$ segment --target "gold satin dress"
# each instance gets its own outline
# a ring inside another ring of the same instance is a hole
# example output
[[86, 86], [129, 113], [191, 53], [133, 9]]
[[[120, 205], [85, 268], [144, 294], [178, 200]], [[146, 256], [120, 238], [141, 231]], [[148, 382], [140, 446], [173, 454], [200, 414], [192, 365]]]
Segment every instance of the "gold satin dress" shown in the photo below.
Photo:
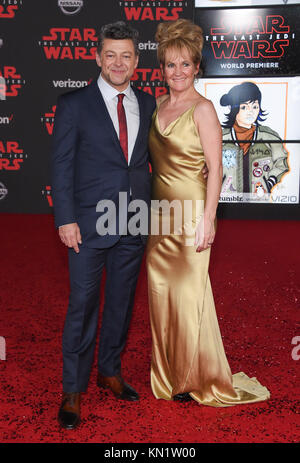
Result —
[[[147, 246], [147, 263], [149, 302], [152, 337], [151, 386], [155, 398], [170, 400], [178, 393], [189, 393], [194, 400], [202, 404], [217, 407], [222, 407], [265, 400], [271, 397], [268, 389], [260, 384], [255, 377], [250, 378], [243, 372], [232, 375], [225, 353], [219, 328], [208, 271], [210, 255], [210, 248], [197, 254], [193, 231], [203, 214], [206, 194], [206, 181], [201, 173], [205, 160], [198, 133], [193, 119], [194, 105], [171, 123], [161, 132], [156, 110], [153, 115], [149, 138], [149, 145], [152, 162], [152, 200], [160, 201], [164, 199], [169, 201], [178, 200], [184, 210], [186, 199], [192, 202], [190, 222], [183, 213], [180, 225], [175, 217], [175, 208], [170, 208], [170, 214], [164, 213], [157, 207], [151, 209], [151, 231]], [[163, 230], [163, 223], [169, 214], [170, 232]], [[196, 200], [203, 206], [197, 209]]]

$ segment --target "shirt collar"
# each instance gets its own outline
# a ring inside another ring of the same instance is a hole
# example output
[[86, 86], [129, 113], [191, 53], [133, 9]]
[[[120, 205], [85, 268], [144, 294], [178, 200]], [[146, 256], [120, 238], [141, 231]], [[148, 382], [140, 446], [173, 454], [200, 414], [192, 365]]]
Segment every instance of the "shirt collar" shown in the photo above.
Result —
[[100, 90], [103, 96], [106, 100], [111, 100], [115, 97], [120, 93], [124, 94], [130, 99], [134, 98], [135, 96], [130, 84], [129, 82], [128, 85], [126, 89], [121, 92], [120, 92], [109, 84], [104, 80], [101, 74], [100, 74], [98, 79], [97, 82]]

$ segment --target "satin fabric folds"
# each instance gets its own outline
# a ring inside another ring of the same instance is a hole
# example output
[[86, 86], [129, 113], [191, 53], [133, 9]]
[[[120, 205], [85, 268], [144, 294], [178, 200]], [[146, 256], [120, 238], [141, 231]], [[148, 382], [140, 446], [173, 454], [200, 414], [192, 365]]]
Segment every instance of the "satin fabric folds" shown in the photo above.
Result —
[[[206, 182], [201, 172], [205, 161], [193, 115], [194, 105], [174, 121], [162, 132], [156, 110], [154, 113], [149, 138], [153, 172], [152, 199], [158, 201], [165, 199], [169, 201], [178, 200], [182, 209], [182, 217], [180, 222], [175, 216], [175, 208], [170, 208], [170, 231], [162, 227], [169, 214], [164, 213], [161, 208], [152, 208], [151, 231], [147, 247], [147, 264], [150, 316], [153, 341], [151, 371], [151, 385], [154, 396], [161, 399], [171, 400], [173, 395], [188, 392], [194, 400], [202, 404], [218, 407], [267, 400], [270, 396], [269, 391], [254, 378], [250, 378], [243, 372], [232, 375], [225, 353], [218, 324], [208, 270], [210, 255], [210, 249], [197, 253], [194, 244], [194, 230], [203, 213], [206, 194]], [[186, 214], [186, 200], [190, 200], [189, 207], [190, 215]]]

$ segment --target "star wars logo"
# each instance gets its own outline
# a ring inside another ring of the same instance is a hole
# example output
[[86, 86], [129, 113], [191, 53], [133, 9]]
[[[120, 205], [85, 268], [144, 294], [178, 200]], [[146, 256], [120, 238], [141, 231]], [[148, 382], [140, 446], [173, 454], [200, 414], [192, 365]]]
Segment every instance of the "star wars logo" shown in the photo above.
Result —
[[37, 42], [44, 51], [45, 56], [47, 60], [94, 60], [98, 42], [98, 39], [96, 35], [96, 30], [92, 28], [85, 28], [81, 29], [77, 28], [70, 28], [66, 27], [58, 28], [53, 27], [49, 29], [49, 34], [43, 36], [41, 41]]
[[48, 200], [48, 205], [51, 207], [53, 207], [53, 202], [51, 192], [51, 186], [47, 185], [43, 191], [42, 189], [42, 194], [45, 198], [46, 196], [47, 202]]
[[170, 21], [179, 19], [180, 16], [188, 5], [187, 1], [172, 0], [146, 1], [135, 0], [127, 1], [122, 0], [118, 3], [123, 9], [127, 21]]
[[285, 23], [285, 18], [281, 15], [264, 15], [247, 16], [243, 15], [232, 20], [231, 16], [224, 16], [219, 27], [211, 27], [210, 34], [205, 36], [206, 42], [210, 42], [215, 59], [229, 59], [252, 58], [256, 59], [267, 58], [281, 58], [285, 53], [290, 45], [290, 41], [295, 38], [295, 33], [290, 33], [290, 26]]
[[164, 85], [163, 78], [161, 72], [159, 68], [136, 68], [133, 75], [131, 80], [136, 87], [156, 97], [156, 98], [161, 95], [167, 93], [167, 89]]
[[23, 0], [0, 0], [1, 1], [0, 6], [0, 19], [2, 18], [9, 19], [13, 19], [15, 16], [16, 12], [20, 7], [23, 3]]
[[52, 135], [53, 131], [54, 124], [54, 120], [56, 108], [56, 105], [53, 105], [51, 110], [48, 112], [42, 117], [41, 116], [41, 121], [47, 131], [49, 135]]
[[15, 67], [11, 66], [4, 66], [0, 68], [0, 77], [3, 77], [0, 80], [0, 100], [9, 97], [14, 97], [18, 96], [20, 90], [25, 83], [25, 81], [17, 71]]
[[19, 171], [24, 160], [24, 159], [28, 157], [26, 153], [25, 155], [22, 149], [17, 141], [0, 141], [0, 170], [13, 171]]

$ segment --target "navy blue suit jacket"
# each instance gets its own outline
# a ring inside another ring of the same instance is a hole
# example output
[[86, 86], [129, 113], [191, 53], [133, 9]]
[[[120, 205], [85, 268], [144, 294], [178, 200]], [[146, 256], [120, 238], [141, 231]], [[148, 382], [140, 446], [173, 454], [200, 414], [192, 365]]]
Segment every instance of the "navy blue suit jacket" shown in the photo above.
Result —
[[66, 224], [75, 222], [79, 225], [83, 241], [86, 246], [96, 248], [104, 248], [109, 247], [116, 243], [120, 237], [118, 234], [114, 236], [109, 235], [101, 236], [97, 233], [96, 223], [101, 213], [96, 212], [97, 203], [101, 200], [111, 200], [116, 204], [118, 221], [118, 212], [119, 192], [132, 192], [132, 199], [141, 199], [150, 205], [150, 182], [151, 176], [149, 170], [148, 137], [152, 114], [155, 108], [155, 99], [151, 95], [133, 88], [139, 104], [140, 118], [139, 130], [129, 165], [127, 163], [120, 145], [118, 137], [98, 86], [97, 81], [93, 81], [89, 86], [63, 95], [59, 97], [56, 111], [53, 135], [52, 156], [52, 192], [56, 227]]

